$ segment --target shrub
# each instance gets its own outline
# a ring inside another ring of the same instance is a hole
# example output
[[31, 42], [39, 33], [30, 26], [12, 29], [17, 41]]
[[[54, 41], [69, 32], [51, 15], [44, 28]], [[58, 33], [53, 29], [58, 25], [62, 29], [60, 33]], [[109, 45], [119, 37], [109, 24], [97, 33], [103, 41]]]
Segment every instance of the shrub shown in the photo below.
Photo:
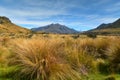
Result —
[[89, 33], [88, 32], [87, 37], [93, 38], [97, 38], [97, 35], [94, 33]]

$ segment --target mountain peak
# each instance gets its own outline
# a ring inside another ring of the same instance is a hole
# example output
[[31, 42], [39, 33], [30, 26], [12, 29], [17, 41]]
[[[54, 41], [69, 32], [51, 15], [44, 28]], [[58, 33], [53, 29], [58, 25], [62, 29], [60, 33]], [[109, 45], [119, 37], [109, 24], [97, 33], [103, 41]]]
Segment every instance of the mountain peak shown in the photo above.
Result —
[[11, 23], [11, 21], [9, 20], [10, 19], [4, 16], [0, 16], [0, 24], [7, 23]]
[[62, 25], [58, 23], [53, 23], [47, 26], [52, 26], [61, 27], [66, 25]]
[[67, 26], [59, 24], [60, 23], [52, 24], [54, 23], [51, 24], [46, 26], [35, 28], [30, 29], [33, 31], [37, 31], [37, 32], [41, 31], [49, 33], [55, 33], [64, 34], [68, 34], [77, 33], [77, 31], [73, 29], [67, 27]]
[[58, 23], [51, 23], [53, 24], [49, 24], [52, 25], [62, 25]]

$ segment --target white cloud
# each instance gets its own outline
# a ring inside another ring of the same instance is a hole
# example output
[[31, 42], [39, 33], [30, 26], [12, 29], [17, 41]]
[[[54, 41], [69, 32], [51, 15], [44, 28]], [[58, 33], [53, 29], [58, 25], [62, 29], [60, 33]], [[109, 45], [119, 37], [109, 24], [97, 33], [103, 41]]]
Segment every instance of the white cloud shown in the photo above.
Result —
[[102, 23], [111, 23], [117, 20], [119, 18], [111, 17], [107, 18], [109, 17], [105, 18], [97, 19]]
[[46, 21], [45, 22], [43, 21], [34, 21], [22, 20], [14, 20], [12, 21], [17, 24], [21, 24], [34, 25], [41, 26], [52, 23], [52, 20], [51, 22], [49, 21], [50, 22]]
[[42, 9], [34, 10], [34, 9], [30, 11], [29, 9], [27, 10], [13, 9], [8, 9], [0, 6], [0, 9], [1, 11], [0, 15], [13, 16], [18, 17], [16, 16], [21, 17], [29, 17], [33, 16], [33, 17], [37, 16], [41, 18], [42, 17], [48, 17], [62, 14], [65, 14], [65, 11], [55, 10], [49, 10], [51, 9], [46, 10]]

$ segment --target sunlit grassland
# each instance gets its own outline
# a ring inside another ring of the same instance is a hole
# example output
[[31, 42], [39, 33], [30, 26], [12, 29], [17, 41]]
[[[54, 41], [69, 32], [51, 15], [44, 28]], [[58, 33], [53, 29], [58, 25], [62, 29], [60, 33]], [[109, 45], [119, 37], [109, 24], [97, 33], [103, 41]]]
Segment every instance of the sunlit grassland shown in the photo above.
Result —
[[99, 36], [100, 37], [94, 39], [86, 37], [85, 35], [79, 35], [81, 36], [75, 35], [64, 35], [42, 34], [40, 35], [35, 35], [34, 34], [32, 38], [16, 38], [12, 39], [8, 38], [1, 38], [0, 47], [0, 75], [1, 79], [0, 80], [47, 80], [104, 80], [108, 77], [112, 75], [112, 77], [116, 78], [116, 80], [120, 79], [119, 71], [120, 73], [120, 67], [119, 65], [120, 61], [119, 57], [120, 53], [120, 38], [118, 37], [109, 36], [105, 37]]

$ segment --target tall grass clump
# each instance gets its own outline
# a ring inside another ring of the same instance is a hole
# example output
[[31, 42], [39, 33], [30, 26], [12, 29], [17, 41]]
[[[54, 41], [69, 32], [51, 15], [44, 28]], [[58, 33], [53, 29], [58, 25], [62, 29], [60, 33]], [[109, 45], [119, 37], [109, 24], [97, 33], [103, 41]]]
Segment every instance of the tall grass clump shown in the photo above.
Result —
[[97, 58], [107, 59], [108, 58], [108, 54], [106, 52], [110, 45], [111, 41], [111, 39], [109, 38], [103, 39], [105, 38], [96, 38], [94, 42], [94, 44], [96, 51], [95, 50], [96, 54], [95, 52]]
[[[94, 39], [88, 38], [84, 38], [86, 39], [78, 39], [77, 42], [79, 42], [78, 45], [79, 46], [79, 50], [83, 50], [84, 51], [87, 53], [89, 54], [87, 55], [91, 55], [96, 58], [102, 58], [103, 59], [107, 58], [107, 56], [106, 52], [108, 48], [110, 45], [110, 40], [109, 39], [98, 38]], [[107, 41], [109, 40], [109, 42]]]
[[91, 54], [91, 53], [87, 51], [89, 47], [93, 44], [87, 45], [87, 43], [85, 42], [88, 42], [83, 40], [85, 39], [81, 40], [77, 39], [76, 40], [68, 38], [65, 40], [65, 49], [67, 56], [67, 58], [66, 58], [71, 66], [73, 66], [71, 67], [77, 71], [80, 71], [78, 72], [82, 75], [88, 76], [88, 73], [93, 71], [94, 69], [95, 71], [95, 67], [93, 63], [94, 63], [94, 58]]
[[9, 50], [5, 47], [1, 45], [0, 46], [0, 67], [1, 67], [5, 66], [7, 62], [7, 58], [9, 54]]
[[[84, 39], [75, 39], [77, 40], [70, 39], [66, 40], [66, 47], [67, 53], [69, 53], [69, 55], [68, 55], [70, 60], [70, 63], [76, 67], [74, 68], [77, 68], [80, 72], [81, 73], [86, 74], [86, 73], [88, 74], [89, 72], [93, 72], [95, 73], [99, 71], [103, 73], [106, 71], [106, 74], [109, 70], [108, 71], [109, 64], [106, 59], [108, 58], [108, 54], [106, 52], [110, 45], [111, 40], [110, 42], [109, 38], [105, 39], [101, 38], [92, 39], [90, 38], [86, 38]], [[105, 62], [103, 63], [99, 62], [99, 60], [101, 60]], [[102, 68], [104, 67], [107, 69], [105, 70], [100, 68]], [[109, 43], [108, 41], [109, 39]]]
[[9, 72], [7, 65], [8, 59], [7, 58], [9, 55], [9, 51], [5, 46], [1, 45], [0, 46], [0, 78], [5, 78], [7, 73]]
[[9, 66], [16, 66], [16, 68], [17, 68], [14, 76], [13, 77], [14, 80], [80, 80], [80, 76], [79, 72], [73, 69], [65, 58], [66, 54], [64, 54], [64, 44], [63, 46], [64, 41], [60, 40], [42, 39], [31, 39], [29, 40], [19, 39], [12, 42], [13, 45], [11, 47], [11, 56], [9, 58]]
[[97, 54], [99, 54], [99, 56], [96, 61], [97, 62], [97, 66], [100, 73], [104, 74], [108, 74], [113, 73], [120, 72], [120, 66], [119, 68], [120, 59], [119, 61], [120, 46], [120, 41], [119, 43], [120, 38], [114, 37], [110, 37], [108, 38], [103, 38], [97, 39], [97, 42], [96, 40], [95, 45], [97, 50]]
[[109, 47], [107, 52], [109, 55], [110, 68], [111, 72], [116, 73], [114, 72], [120, 73], [120, 57], [119, 59], [120, 55], [120, 38], [116, 38], [112, 40], [114, 43], [111, 43], [110, 47]]

